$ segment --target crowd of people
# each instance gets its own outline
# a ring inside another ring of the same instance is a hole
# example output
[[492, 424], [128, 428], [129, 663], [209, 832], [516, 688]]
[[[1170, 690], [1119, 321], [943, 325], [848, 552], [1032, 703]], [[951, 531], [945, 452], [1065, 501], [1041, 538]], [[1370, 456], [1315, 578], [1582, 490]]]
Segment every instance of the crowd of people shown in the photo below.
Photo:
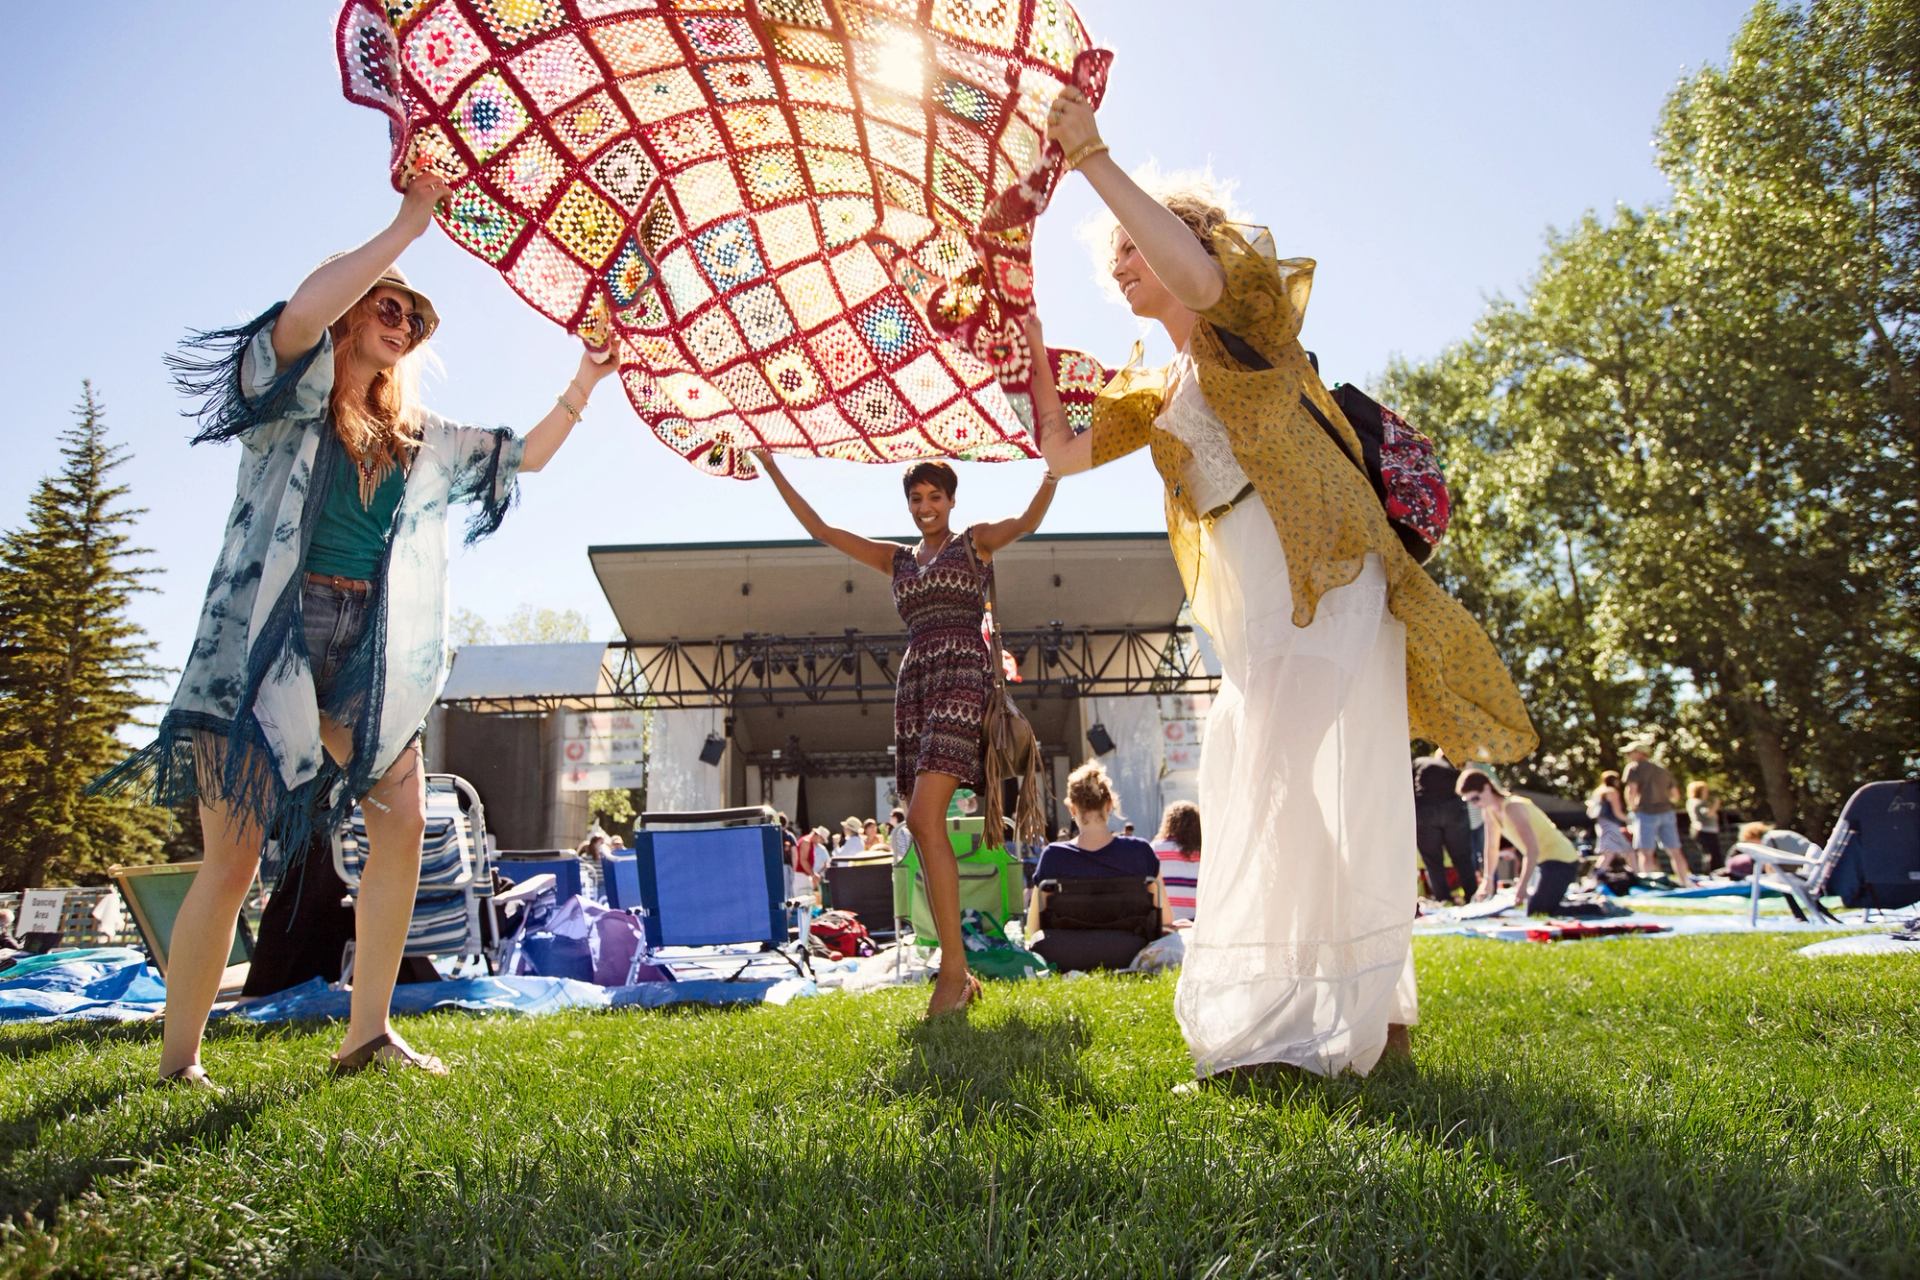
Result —
[[[1487, 767], [1456, 768], [1441, 750], [1413, 761], [1418, 850], [1428, 898], [1440, 901], [1485, 901], [1505, 882], [1525, 898], [1530, 915], [1557, 911], [1587, 858], [1596, 882], [1618, 887], [1642, 880], [1689, 888], [1701, 874], [1745, 875], [1742, 859], [1727, 859], [1720, 841], [1722, 808], [1711, 783], [1695, 779], [1683, 790], [1667, 768], [1653, 758], [1652, 743], [1638, 739], [1624, 745], [1622, 768], [1604, 771], [1586, 798], [1584, 813], [1591, 826], [1591, 841], [1580, 847], [1531, 799], [1503, 788]], [[1740, 842], [1759, 841], [1773, 829], [1758, 821], [1740, 828]], [[1700, 858], [1697, 866], [1689, 855], [1687, 837]]]

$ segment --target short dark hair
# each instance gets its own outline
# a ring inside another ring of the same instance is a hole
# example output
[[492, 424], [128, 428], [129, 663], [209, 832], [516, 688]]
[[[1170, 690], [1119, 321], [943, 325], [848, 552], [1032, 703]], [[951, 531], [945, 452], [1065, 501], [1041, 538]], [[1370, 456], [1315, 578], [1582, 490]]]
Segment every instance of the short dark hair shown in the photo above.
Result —
[[1460, 772], [1456, 785], [1456, 793], [1463, 797], [1467, 795], [1489, 790], [1502, 799], [1506, 798], [1510, 795], [1495, 782], [1489, 774], [1477, 768], [1470, 768]]
[[942, 491], [951, 499], [957, 494], [957, 475], [951, 465], [941, 460], [926, 460], [911, 465], [903, 476], [903, 491], [909, 495], [916, 486], [922, 484], [932, 484]]

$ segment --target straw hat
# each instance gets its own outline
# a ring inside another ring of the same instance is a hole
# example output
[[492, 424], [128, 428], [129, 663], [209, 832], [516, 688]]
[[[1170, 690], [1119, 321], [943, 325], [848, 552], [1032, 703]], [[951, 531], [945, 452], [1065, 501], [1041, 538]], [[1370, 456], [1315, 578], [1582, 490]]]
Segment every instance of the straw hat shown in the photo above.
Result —
[[1631, 754], [1636, 752], [1650, 756], [1654, 753], [1654, 745], [1649, 739], [1641, 738], [1627, 740], [1620, 748], [1623, 754]]
[[[383, 271], [368, 292], [383, 285], [390, 286], [411, 295], [415, 310], [427, 324], [420, 341], [424, 343], [433, 336], [440, 322], [437, 310], [429, 296], [413, 285], [396, 264]], [[323, 267], [345, 256], [345, 251], [331, 254], [318, 265]]]

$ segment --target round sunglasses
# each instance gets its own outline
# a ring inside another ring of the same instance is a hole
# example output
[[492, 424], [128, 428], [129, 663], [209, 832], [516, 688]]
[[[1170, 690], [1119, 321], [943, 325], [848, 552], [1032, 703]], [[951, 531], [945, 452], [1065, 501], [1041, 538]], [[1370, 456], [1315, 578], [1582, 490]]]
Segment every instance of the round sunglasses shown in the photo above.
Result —
[[382, 325], [391, 329], [405, 328], [409, 333], [412, 345], [417, 345], [425, 339], [428, 329], [426, 318], [417, 311], [407, 311], [393, 297], [382, 297], [375, 300], [374, 314]]

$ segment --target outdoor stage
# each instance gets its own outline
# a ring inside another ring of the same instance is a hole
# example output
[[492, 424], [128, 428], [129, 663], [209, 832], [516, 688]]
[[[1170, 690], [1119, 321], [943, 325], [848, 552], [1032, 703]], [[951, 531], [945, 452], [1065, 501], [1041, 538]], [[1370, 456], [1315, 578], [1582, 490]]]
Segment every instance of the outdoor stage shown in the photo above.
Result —
[[[588, 789], [645, 786], [648, 808], [704, 808], [766, 802], [807, 824], [835, 826], [842, 816], [883, 816], [891, 803], [893, 678], [908, 642], [885, 579], [808, 540], [592, 547], [588, 555], [625, 638], [615, 643], [475, 646], [460, 649], [427, 735], [431, 767], [464, 775], [480, 789], [505, 848], [559, 847], [576, 843], [587, 824]], [[1016, 658], [1022, 678], [1013, 694], [1040, 737], [1056, 797], [1074, 763], [1099, 754], [1115, 776], [1124, 815], [1147, 830], [1169, 800], [1190, 797], [1206, 701], [1217, 686], [1200, 637], [1183, 620], [1184, 593], [1163, 534], [1035, 534], [995, 556], [1004, 647]]]

